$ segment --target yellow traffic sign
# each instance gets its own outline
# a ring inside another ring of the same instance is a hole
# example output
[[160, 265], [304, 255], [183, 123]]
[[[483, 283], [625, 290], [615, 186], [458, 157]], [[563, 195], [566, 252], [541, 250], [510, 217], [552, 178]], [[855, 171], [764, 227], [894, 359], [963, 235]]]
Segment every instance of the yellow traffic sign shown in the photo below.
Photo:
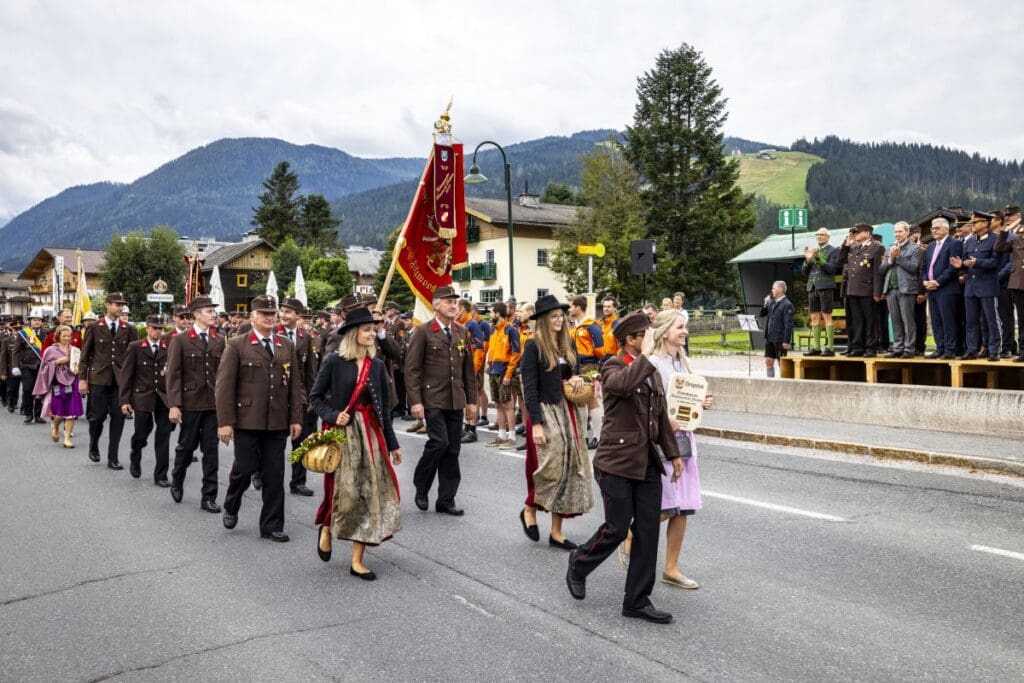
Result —
[[604, 257], [606, 252], [605, 247], [601, 242], [593, 245], [578, 245], [577, 250], [577, 254], [582, 255], [595, 256], [600, 258]]

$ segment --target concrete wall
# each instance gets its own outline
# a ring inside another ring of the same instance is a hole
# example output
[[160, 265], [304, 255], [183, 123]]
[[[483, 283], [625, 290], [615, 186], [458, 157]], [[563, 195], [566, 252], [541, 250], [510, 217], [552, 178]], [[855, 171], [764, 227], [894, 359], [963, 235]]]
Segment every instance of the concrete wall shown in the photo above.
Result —
[[919, 428], [931, 419], [941, 422], [944, 430], [953, 429], [965, 433], [1024, 438], [1024, 392], [820, 381], [778, 380], [708, 376], [709, 390], [715, 397], [715, 406], [722, 410], [794, 417], [806, 417], [884, 426], [895, 426], [914, 423]]

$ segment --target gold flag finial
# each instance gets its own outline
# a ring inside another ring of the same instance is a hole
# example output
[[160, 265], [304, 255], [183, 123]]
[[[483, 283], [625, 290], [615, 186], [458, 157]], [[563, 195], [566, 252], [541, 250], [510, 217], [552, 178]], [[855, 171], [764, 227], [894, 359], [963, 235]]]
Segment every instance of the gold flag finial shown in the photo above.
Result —
[[445, 135], [451, 135], [451, 128], [450, 115], [449, 113], [453, 103], [453, 97], [450, 97], [449, 101], [439, 118], [434, 125], [435, 129], [435, 133]]

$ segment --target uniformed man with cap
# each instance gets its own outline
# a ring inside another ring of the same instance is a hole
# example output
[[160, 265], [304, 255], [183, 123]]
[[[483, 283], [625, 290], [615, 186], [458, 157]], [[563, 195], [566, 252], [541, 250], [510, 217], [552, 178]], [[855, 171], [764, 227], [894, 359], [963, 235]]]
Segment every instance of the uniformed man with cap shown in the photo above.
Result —
[[966, 326], [965, 349], [961, 359], [966, 360], [976, 359], [982, 346], [981, 324], [987, 327], [987, 341], [986, 354], [989, 361], [999, 361], [1000, 334], [997, 312], [999, 254], [994, 249], [996, 240], [989, 232], [991, 214], [974, 210], [971, 225], [971, 234], [964, 242], [962, 257], [954, 257], [951, 261], [954, 268], [963, 268], [965, 277], [964, 300], [966, 315]]
[[468, 406], [473, 413], [476, 407], [471, 403], [477, 395], [476, 378], [469, 332], [456, 322], [458, 296], [451, 286], [437, 287], [433, 295], [434, 319], [419, 325], [411, 335], [405, 361], [405, 381], [410, 410], [414, 418], [426, 421], [428, 440], [414, 473], [415, 503], [421, 511], [429, 507], [428, 494], [436, 476], [438, 480], [438, 495], [435, 507], [436, 512], [459, 516], [464, 513], [454, 502], [461, 477], [458, 459], [461, 446], [463, 412]]
[[[997, 238], [995, 246], [996, 251], [1009, 254], [1009, 272], [1006, 285], [1012, 306], [1016, 313], [1016, 326], [1019, 333], [1016, 348], [1019, 354], [1013, 362], [1024, 363], [1024, 226], [1021, 219], [1021, 208], [1015, 205], [1008, 205], [1003, 209], [1006, 223]], [[1010, 329], [1009, 340], [1013, 341], [1013, 311], [1007, 317]], [[1015, 346], [1007, 344], [1011, 351]]]
[[[21, 410], [25, 417], [24, 424], [44, 423], [41, 416], [42, 401], [33, 395], [34, 388], [40, 365], [40, 354], [36, 346], [30, 345], [20, 333], [16, 332], [10, 344], [11, 350], [9, 357], [10, 373], [20, 381], [22, 397]], [[31, 309], [28, 317], [29, 321], [28, 332], [33, 335], [38, 343], [42, 343], [44, 335], [43, 324], [44, 320], [41, 309]]]
[[173, 337], [169, 343], [166, 377], [169, 417], [172, 423], [181, 425], [172, 471], [170, 493], [175, 502], [180, 503], [183, 497], [183, 488], [186, 472], [196, 448], [201, 449], [203, 476], [201, 491], [201, 509], [211, 513], [221, 512], [216, 502], [218, 487], [218, 456], [216, 404], [214, 391], [219, 363], [224, 350], [224, 340], [212, 326], [216, 316], [216, 309], [210, 297], [202, 296], [192, 300], [189, 306], [194, 322], [190, 329]]
[[155, 452], [154, 483], [164, 488], [171, 486], [168, 480], [169, 458], [169, 442], [174, 426], [169, 419], [166, 390], [166, 369], [169, 341], [162, 336], [166, 320], [161, 316], [153, 315], [146, 318], [146, 338], [132, 342], [128, 347], [119, 375], [119, 400], [122, 413], [126, 416], [135, 413], [134, 432], [131, 438], [129, 471], [132, 477], [140, 479], [142, 450], [146, 447], [148, 438], [155, 428], [154, 447]]
[[252, 330], [246, 335], [237, 335], [227, 341], [217, 375], [216, 398], [219, 439], [226, 444], [234, 441], [234, 459], [224, 503], [223, 525], [229, 529], [236, 527], [242, 497], [257, 469], [263, 473], [262, 506], [259, 525], [261, 537], [284, 543], [290, 539], [283, 531], [285, 502], [283, 488], [285, 449], [287, 438], [297, 439], [302, 431], [303, 391], [295, 347], [284, 334], [275, 334], [277, 307], [273, 297], [259, 296], [252, 301]]
[[89, 422], [89, 458], [94, 462], [100, 462], [99, 440], [103, 432], [105, 419], [110, 418], [108, 438], [107, 467], [116, 470], [124, 469], [118, 458], [119, 446], [125, 417], [120, 409], [118, 379], [118, 374], [130, 343], [137, 339], [137, 330], [120, 319], [126, 302], [121, 293], [109, 293], [105, 299], [106, 314], [95, 323], [85, 328], [79, 364], [79, 388], [82, 395], [88, 395], [87, 418]]
[[8, 407], [8, 397], [7, 382], [9, 361], [7, 351], [7, 345], [10, 335], [9, 324], [10, 316], [5, 314], [0, 316], [0, 404], [4, 407]]
[[880, 269], [884, 248], [872, 239], [873, 227], [867, 224], [857, 224], [841, 248], [837, 263], [839, 267], [845, 266], [847, 306], [847, 322], [849, 338], [848, 356], [855, 357], [859, 356], [872, 357], [876, 355], [876, 340], [871, 337], [875, 321], [875, 304], [881, 301], [883, 280]]

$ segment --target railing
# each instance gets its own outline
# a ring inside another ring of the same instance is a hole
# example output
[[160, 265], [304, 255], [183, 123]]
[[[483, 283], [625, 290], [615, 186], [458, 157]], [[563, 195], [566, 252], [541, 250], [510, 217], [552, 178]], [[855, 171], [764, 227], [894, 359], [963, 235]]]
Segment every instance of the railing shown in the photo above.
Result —
[[452, 277], [454, 282], [467, 282], [471, 280], [471, 268], [467, 266], [452, 271]]
[[476, 280], [494, 280], [497, 278], [496, 271], [496, 263], [474, 263], [470, 265], [471, 273], [471, 279]]

